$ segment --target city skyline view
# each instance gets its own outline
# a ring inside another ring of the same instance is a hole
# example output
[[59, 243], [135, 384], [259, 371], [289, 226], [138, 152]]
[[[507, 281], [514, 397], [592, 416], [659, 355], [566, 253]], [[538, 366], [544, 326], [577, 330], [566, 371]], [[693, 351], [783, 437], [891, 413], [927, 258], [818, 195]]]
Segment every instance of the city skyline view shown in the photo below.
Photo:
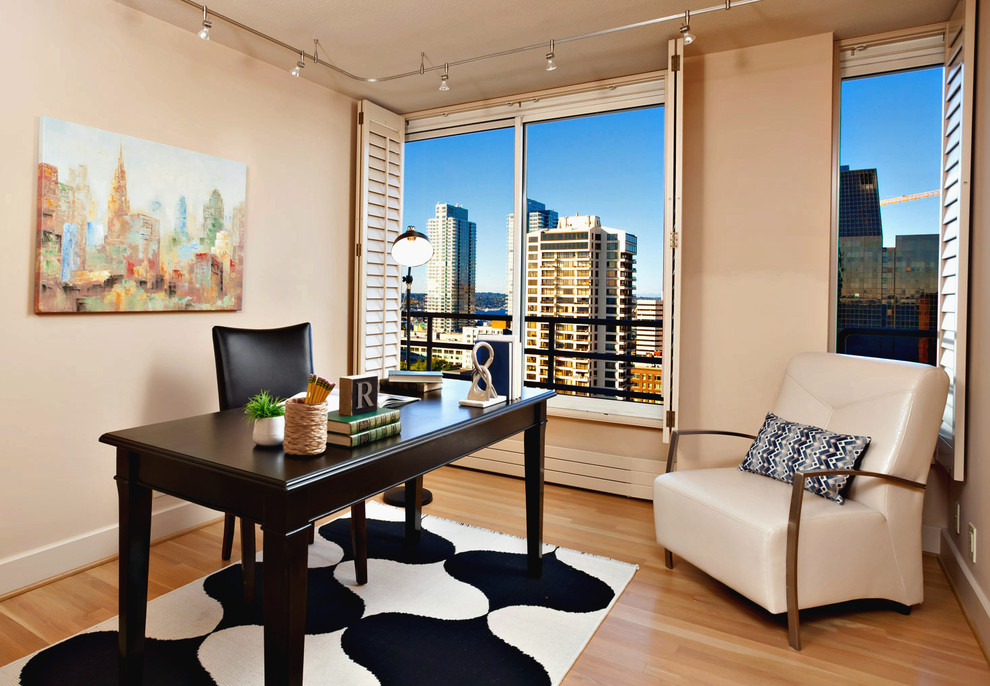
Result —
[[[648, 259], [656, 268], [641, 269], [637, 295], [656, 298], [662, 294], [663, 150], [663, 107], [655, 107], [531, 124], [526, 127], [526, 158], [527, 198], [543, 203], [562, 217], [596, 215], [607, 225], [639, 236], [640, 266]], [[438, 203], [466, 208], [477, 225], [477, 292], [507, 292], [506, 216], [513, 213], [513, 128], [493, 130], [406, 143], [403, 226], [413, 225], [423, 232]], [[414, 291], [426, 292], [426, 267], [413, 268]], [[635, 155], [628, 149], [630, 139], [637, 141]]]
[[[843, 81], [842, 90], [840, 157], [836, 345], [839, 352], [935, 364], [938, 302], [940, 195], [882, 204], [883, 201], [938, 190], [941, 184], [942, 68], [935, 68]], [[892, 329], [918, 331], [910, 336], [895, 336], [884, 332]]]

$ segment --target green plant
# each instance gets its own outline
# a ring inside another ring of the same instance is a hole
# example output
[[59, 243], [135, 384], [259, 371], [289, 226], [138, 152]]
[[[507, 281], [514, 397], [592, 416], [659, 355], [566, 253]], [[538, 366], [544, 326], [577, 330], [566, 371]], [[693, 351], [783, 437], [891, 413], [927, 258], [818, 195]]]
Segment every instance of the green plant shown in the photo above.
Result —
[[270, 394], [267, 390], [263, 390], [251, 398], [245, 406], [246, 421], [251, 421], [264, 418], [284, 416], [285, 412], [284, 403], [284, 399], [279, 398]]

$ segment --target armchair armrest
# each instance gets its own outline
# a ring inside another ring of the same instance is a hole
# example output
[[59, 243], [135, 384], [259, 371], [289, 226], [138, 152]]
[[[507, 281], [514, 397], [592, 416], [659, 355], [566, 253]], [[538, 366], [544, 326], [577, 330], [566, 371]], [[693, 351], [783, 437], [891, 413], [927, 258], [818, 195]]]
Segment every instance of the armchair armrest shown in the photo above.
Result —
[[926, 484], [888, 474], [851, 469], [828, 469], [805, 472], [796, 472], [793, 480], [788, 523], [786, 551], [786, 599], [791, 647], [800, 651], [797, 577], [798, 545], [805, 479], [810, 477], [840, 475], [844, 475], [877, 478], [903, 486], [922, 490], [926, 489]]
[[671, 430], [671, 438], [668, 450], [665, 474], [672, 471], [676, 455], [680, 435], [715, 435], [739, 437], [755, 440], [756, 436], [744, 433], [731, 431], [713, 430]]

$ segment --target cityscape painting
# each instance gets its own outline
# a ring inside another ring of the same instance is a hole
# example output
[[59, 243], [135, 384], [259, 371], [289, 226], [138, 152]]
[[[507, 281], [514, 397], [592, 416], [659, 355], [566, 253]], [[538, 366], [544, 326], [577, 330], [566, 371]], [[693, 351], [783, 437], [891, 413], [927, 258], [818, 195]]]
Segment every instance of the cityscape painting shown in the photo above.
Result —
[[37, 247], [35, 307], [36, 313], [240, 310], [242, 297], [242, 260], [245, 234], [246, 164], [51, 118], [40, 119], [40, 148], [38, 172]]

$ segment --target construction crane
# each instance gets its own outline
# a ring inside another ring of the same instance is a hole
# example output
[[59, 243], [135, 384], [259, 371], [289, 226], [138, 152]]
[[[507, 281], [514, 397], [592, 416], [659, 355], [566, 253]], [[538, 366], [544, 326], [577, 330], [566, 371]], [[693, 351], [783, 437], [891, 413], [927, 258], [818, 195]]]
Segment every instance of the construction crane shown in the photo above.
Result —
[[903, 202], [940, 195], [941, 191], [939, 189], [925, 192], [900, 196], [886, 199], [878, 201], [880, 206]]

